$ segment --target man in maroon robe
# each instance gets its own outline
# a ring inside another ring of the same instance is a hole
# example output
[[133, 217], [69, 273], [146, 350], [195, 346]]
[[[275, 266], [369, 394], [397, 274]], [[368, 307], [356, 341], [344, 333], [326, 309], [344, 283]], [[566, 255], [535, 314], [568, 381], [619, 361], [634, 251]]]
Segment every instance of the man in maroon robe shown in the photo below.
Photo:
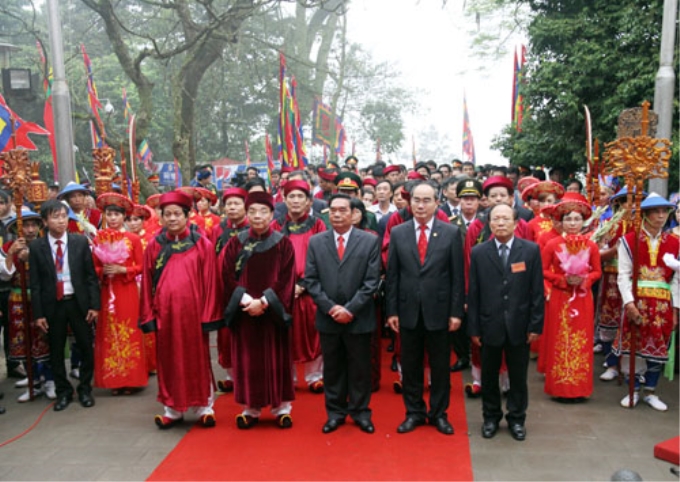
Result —
[[231, 239], [224, 249], [222, 264], [225, 309], [224, 319], [231, 332], [231, 340], [235, 401], [243, 406], [243, 412], [236, 417], [238, 429], [252, 428], [259, 420], [262, 408], [270, 405], [278, 426], [283, 429], [292, 427], [293, 421], [290, 414], [294, 398], [293, 367], [289, 328], [292, 322], [292, 312], [295, 289], [295, 253], [292, 242], [270, 226], [273, 217], [274, 201], [271, 195], [263, 192], [251, 192], [246, 199], [246, 207], [250, 228]]
[[305, 380], [310, 390], [314, 393], [323, 393], [323, 362], [319, 334], [315, 326], [316, 310], [316, 305], [307, 291], [304, 276], [309, 241], [312, 236], [326, 230], [324, 222], [310, 213], [312, 197], [309, 184], [303, 180], [289, 180], [283, 188], [285, 202], [287, 209], [287, 213], [283, 219], [274, 221], [272, 225], [273, 229], [280, 232], [290, 239], [295, 251], [296, 278], [292, 333], [293, 362], [303, 364]]
[[160, 202], [164, 229], [149, 242], [145, 255], [142, 276], [140, 307], [140, 326], [144, 332], [156, 331], [157, 355], [158, 401], [164, 405], [164, 414], [155, 416], [156, 425], [161, 429], [167, 429], [182, 421], [184, 413], [192, 406], [199, 417], [200, 424], [205, 427], [214, 427], [216, 422], [213, 407], [214, 385], [209, 353], [208, 332], [219, 328], [223, 323], [217, 294], [214, 247], [211, 242], [188, 224], [189, 215], [193, 202], [189, 196], [179, 190], [161, 195]]
[[[218, 284], [220, 289], [220, 299], [222, 299], [222, 275], [220, 269], [222, 265], [222, 253], [228, 241], [239, 233], [249, 228], [245, 208], [246, 190], [238, 187], [233, 187], [224, 190], [223, 197], [224, 210], [226, 216], [219, 225], [213, 228], [211, 238], [217, 257]], [[223, 380], [218, 380], [217, 384], [220, 391], [228, 393], [233, 391], [233, 381], [231, 355], [231, 336], [228, 328], [222, 327], [218, 332], [217, 338], [218, 360], [221, 367], [225, 369], [226, 375]]]

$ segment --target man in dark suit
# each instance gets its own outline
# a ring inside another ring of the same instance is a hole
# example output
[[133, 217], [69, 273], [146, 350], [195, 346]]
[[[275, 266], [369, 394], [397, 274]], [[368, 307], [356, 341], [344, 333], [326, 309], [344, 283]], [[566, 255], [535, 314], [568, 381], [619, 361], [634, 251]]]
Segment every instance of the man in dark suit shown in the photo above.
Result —
[[[450, 387], [450, 348], [447, 331], [456, 331], [460, 326], [464, 311], [464, 282], [462, 237], [458, 228], [435, 218], [437, 190], [430, 182], [423, 182], [412, 189], [410, 200], [414, 222], [406, 222], [392, 229], [387, 266], [387, 309], [388, 323], [393, 330], [401, 334], [401, 357], [403, 381], [403, 394], [406, 410], [406, 418], [396, 431], [406, 433], [425, 423], [426, 418], [443, 434], [451, 435], [455, 431], [447, 419], [446, 411], [449, 405]], [[426, 413], [426, 405], [423, 399], [424, 348], [427, 350], [431, 371], [430, 411]]]
[[380, 278], [380, 250], [377, 236], [352, 227], [351, 197], [343, 194], [334, 194], [330, 200], [330, 222], [333, 229], [313, 236], [309, 242], [305, 274], [302, 283], [317, 304], [316, 327], [319, 332], [324, 363], [325, 402], [328, 419], [322, 430], [325, 434], [332, 432], [344, 423], [348, 414], [365, 433], [374, 433], [369, 406], [371, 391], [371, 334], [376, 328], [376, 316], [373, 295], [377, 290]]
[[30, 285], [33, 316], [36, 324], [48, 334], [52, 367], [56, 384], [57, 400], [54, 411], [64, 410], [72, 400], [73, 388], [66, 375], [64, 352], [68, 326], [70, 326], [82, 357], [80, 380], [77, 390], [79, 401], [84, 408], [94, 406], [91, 383], [93, 372], [93, 340], [91, 323], [97, 319], [100, 303], [100, 290], [87, 238], [83, 235], [67, 234], [68, 214], [66, 206], [59, 201], [51, 200], [42, 205], [41, 214], [49, 234], [30, 243], [29, 262], [31, 269]]
[[507, 396], [507, 411], [506, 418], [513, 438], [520, 441], [526, 438], [525, 420], [528, 403], [527, 374], [530, 345], [542, 332], [544, 313], [544, 296], [542, 262], [538, 244], [513, 236], [518, 217], [517, 211], [503, 203], [491, 208], [488, 214], [490, 228], [495, 238], [472, 248], [469, 277], [468, 306], [468, 332], [473, 343], [481, 347], [482, 402], [484, 422], [482, 428], [483, 438], [491, 438], [497, 433], [499, 423], [503, 417], [499, 384], [499, 371], [504, 354], [511, 386]]

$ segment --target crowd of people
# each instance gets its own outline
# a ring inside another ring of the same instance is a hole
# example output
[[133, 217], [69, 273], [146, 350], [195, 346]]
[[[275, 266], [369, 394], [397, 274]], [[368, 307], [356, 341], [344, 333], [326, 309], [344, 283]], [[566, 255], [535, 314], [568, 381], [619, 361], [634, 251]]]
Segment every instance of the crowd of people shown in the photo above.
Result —
[[[118, 190], [94, 197], [88, 186], [70, 183], [34, 212], [31, 205], [22, 207], [20, 233], [10, 194], [0, 190], [0, 304], [8, 374], [23, 391], [16, 401], [27, 402], [43, 395], [54, 401], [54, 411], [66, 410], [76, 394], [82, 407], [94, 407], [93, 386], [115, 396], [130, 396], [144, 389], [155, 374], [162, 411], [154, 422], [162, 430], [180, 423], [191, 408], [204, 428], [216, 426], [215, 391], [232, 392], [242, 411], [235, 416], [239, 430], [257, 426], [267, 407], [282, 430], [293, 427], [292, 409], [298, 382], [324, 397], [327, 420], [321, 431], [330, 434], [351, 418], [362, 432], [373, 433], [371, 394], [380, 388], [382, 339], [388, 337], [394, 375], [391, 388], [403, 397], [405, 415], [396, 432], [406, 434], [427, 423], [446, 436], [455, 432], [448, 418], [451, 373], [471, 369], [471, 382], [464, 387], [468, 397], [482, 399], [482, 437], [494, 437], [504, 416], [513, 439], [525, 440], [530, 360], [537, 357], [536, 369], [545, 376], [544, 392], [558, 403], [580, 403], [592, 396], [596, 353], [602, 352], [606, 367], [599, 377], [603, 382], [629, 377], [630, 355], [634, 353], [635, 391], [620, 401], [626, 409], [642, 401], [658, 411], [668, 408], [655, 392], [678, 324], [680, 231], [677, 205], [652, 192], [641, 203], [642, 227], [636, 241], [624, 191], [602, 184], [598, 198], [589, 203], [581, 181], [553, 168], [548, 179], [543, 170], [428, 161], [408, 168], [379, 162], [362, 169], [353, 155], [342, 164], [275, 169], [268, 184], [254, 166], [217, 191], [209, 165], [199, 168], [191, 185], [149, 197], [139, 206]], [[213, 373], [209, 340], [216, 333], [219, 373]], [[507, 395], [504, 413], [501, 394]]]

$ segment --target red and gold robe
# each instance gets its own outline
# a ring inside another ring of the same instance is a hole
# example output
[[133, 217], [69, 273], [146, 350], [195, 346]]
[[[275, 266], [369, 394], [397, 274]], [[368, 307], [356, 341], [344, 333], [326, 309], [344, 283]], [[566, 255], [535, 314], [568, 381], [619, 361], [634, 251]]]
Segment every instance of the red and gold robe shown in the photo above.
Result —
[[123, 239], [127, 248], [128, 257], [123, 264], [128, 270], [125, 274], [103, 275], [103, 264], [94, 253], [94, 265], [100, 280], [101, 290], [101, 310], [95, 336], [94, 383], [96, 387], [111, 389], [142, 387], [146, 386], [148, 381], [148, 373], [143, 334], [138, 326], [139, 306], [139, 291], [136, 279], [141, 272], [143, 257], [143, 250], [140, 237], [132, 233], [106, 229], [99, 232], [94, 241], [95, 245], [100, 245], [110, 240]]
[[[209, 331], [219, 328], [223, 322], [217, 297], [214, 249], [209, 240], [188, 228], [180, 236], [172, 237], [163, 231], [150, 241], [144, 256], [140, 309], [140, 323], [144, 332], [155, 331], [157, 348], [158, 402], [184, 413], [189, 407], [206, 407], [214, 387], [208, 340]], [[168, 258], [164, 256], [165, 266], [154, 290], [153, 279], [163, 246], [158, 239], [164, 236], [179, 252], [175, 252]]]
[[[544, 392], [553, 397], [570, 398], [588, 397], [592, 394], [593, 384], [593, 355], [592, 342], [594, 335], [592, 286], [601, 276], [599, 248], [585, 236], [566, 236], [552, 239], [542, 252], [542, 259], [544, 278], [551, 286], [550, 294], [547, 304], [543, 335], [545, 378]], [[573, 254], [585, 251], [589, 252], [588, 261], [590, 270], [582, 284], [577, 287], [567, 285], [566, 274], [557, 255], [566, 252]]]
[[[639, 261], [639, 273], [637, 291], [637, 306], [643, 319], [642, 324], [635, 327], [635, 352], [636, 356], [662, 363], [668, 361], [668, 347], [673, 329], [673, 302], [678, 293], [672, 293], [671, 284], [675, 272], [666, 266], [662, 257], [669, 252], [676, 258], [680, 249], [679, 238], [669, 232], [660, 233], [658, 246], [653, 249], [648, 235], [643, 229], [640, 233], [638, 257]], [[613, 347], [613, 352], [618, 355], [631, 353], [631, 331], [630, 324], [624, 315], [622, 327]], [[631, 232], [624, 236], [620, 241], [631, 260], [634, 249], [635, 233]]]

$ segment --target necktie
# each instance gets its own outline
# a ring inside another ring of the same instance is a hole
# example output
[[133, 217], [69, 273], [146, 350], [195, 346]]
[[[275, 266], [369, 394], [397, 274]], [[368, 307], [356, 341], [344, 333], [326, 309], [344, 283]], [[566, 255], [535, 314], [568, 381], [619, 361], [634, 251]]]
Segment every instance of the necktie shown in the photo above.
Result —
[[63, 243], [60, 239], [56, 241], [57, 246], [55, 263], [55, 267], [57, 275], [57, 287], [56, 294], [57, 300], [61, 300], [64, 295], [64, 282], [62, 278], [63, 273], [64, 255], [62, 248]]
[[420, 258], [421, 264], [424, 264], [425, 259], [427, 250], [427, 245], [428, 243], [426, 233], [427, 226], [423, 224], [424, 225], [420, 225], [420, 233], [418, 241], [418, 250]]
[[501, 244], [500, 249], [500, 255], [503, 266], [503, 267], [507, 267], [508, 255], [508, 246], [505, 244]]
[[459, 212], [458, 208], [452, 208], [452, 215], [458, 216]]
[[337, 243], [338, 243], [337, 248], [338, 253], [338, 257], [341, 261], [343, 258], [345, 249], [343, 236], [338, 236]]

